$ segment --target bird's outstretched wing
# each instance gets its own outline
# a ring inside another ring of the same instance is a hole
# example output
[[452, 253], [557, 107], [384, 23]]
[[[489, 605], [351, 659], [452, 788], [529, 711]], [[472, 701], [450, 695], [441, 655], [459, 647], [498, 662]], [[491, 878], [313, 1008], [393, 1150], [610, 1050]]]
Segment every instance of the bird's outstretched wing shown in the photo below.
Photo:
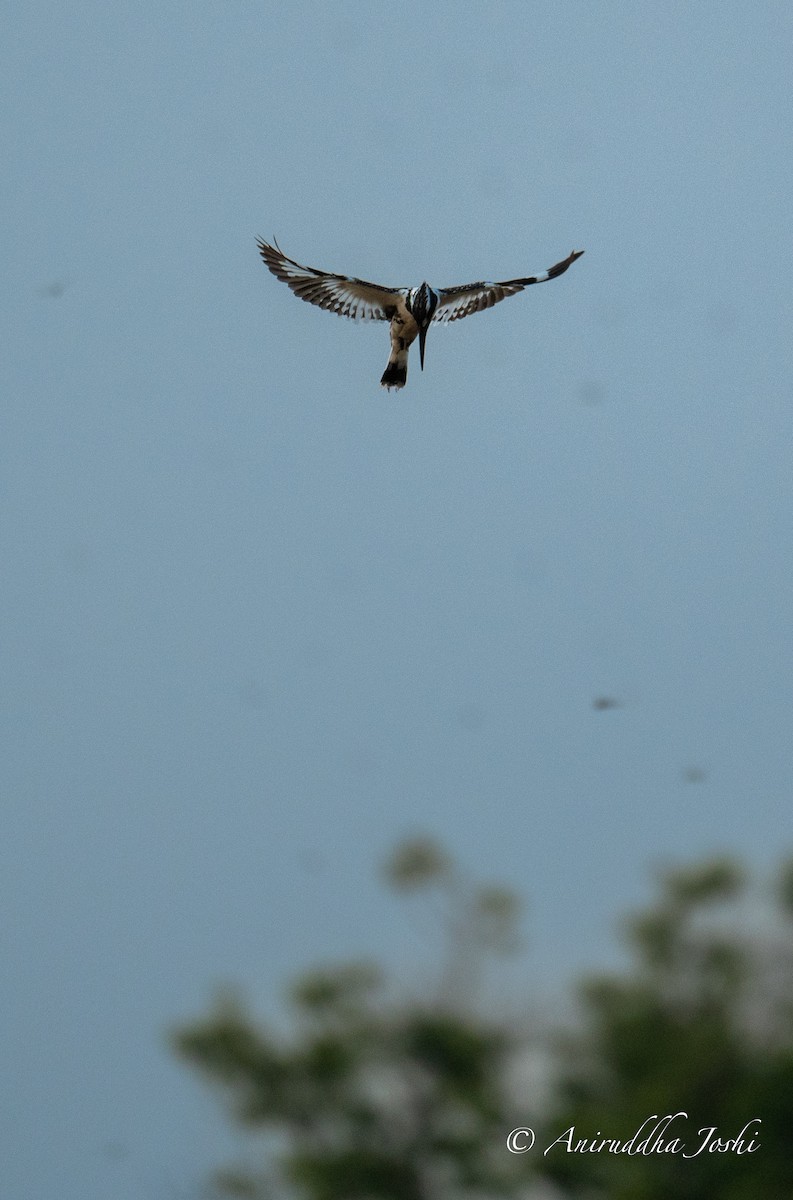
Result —
[[528, 277], [499, 282], [478, 282], [439, 290], [440, 300], [431, 321], [440, 323], [453, 321], [474, 313], [491, 307], [503, 299], [518, 293], [531, 284], [540, 283], [557, 277], [566, 271], [572, 263], [585, 252], [573, 251], [568, 257], [542, 273]]
[[303, 300], [340, 315], [359, 319], [390, 320], [394, 314], [402, 290], [385, 287], [359, 279], [331, 273], [300, 265], [283, 254], [277, 244], [271, 245], [259, 239], [257, 243], [262, 258], [270, 271], [280, 280], [286, 283], [295, 294]]

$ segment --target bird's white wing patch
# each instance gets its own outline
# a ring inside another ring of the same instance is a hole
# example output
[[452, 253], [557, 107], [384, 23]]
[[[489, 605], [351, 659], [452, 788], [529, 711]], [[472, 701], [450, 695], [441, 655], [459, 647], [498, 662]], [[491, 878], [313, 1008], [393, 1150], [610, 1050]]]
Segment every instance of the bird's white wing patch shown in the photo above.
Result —
[[374, 320], [390, 320], [400, 300], [402, 289], [393, 289], [358, 279], [303, 266], [286, 257], [277, 246], [258, 240], [259, 252], [269, 270], [303, 300], [340, 315], [355, 319]]

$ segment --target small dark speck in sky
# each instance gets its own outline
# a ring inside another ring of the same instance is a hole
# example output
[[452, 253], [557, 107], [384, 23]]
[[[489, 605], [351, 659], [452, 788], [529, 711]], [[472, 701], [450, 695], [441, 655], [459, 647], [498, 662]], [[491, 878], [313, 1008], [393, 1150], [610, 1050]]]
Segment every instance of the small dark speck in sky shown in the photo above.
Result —
[[69, 285], [67, 281], [56, 280], [45, 287], [41, 288], [39, 294], [44, 297], [49, 298], [56, 299], [61, 297]]

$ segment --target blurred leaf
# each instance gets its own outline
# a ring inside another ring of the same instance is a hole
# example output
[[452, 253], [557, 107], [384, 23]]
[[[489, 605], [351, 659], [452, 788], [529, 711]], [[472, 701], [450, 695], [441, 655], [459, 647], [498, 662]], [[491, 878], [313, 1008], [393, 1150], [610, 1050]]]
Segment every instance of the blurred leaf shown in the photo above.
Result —
[[382, 981], [382, 973], [376, 965], [368, 963], [359, 963], [316, 970], [304, 976], [291, 990], [292, 999], [298, 1008], [319, 1016], [352, 1014], [359, 1010], [380, 986]]
[[509, 889], [491, 886], [479, 889], [475, 897], [475, 910], [478, 921], [478, 937], [483, 946], [501, 953], [507, 953], [515, 950], [519, 943], [516, 928], [521, 906], [519, 900]]
[[394, 889], [408, 891], [418, 889], [439, 881], [447, 875], [451, 866], [450, 860], [440, 846], [430, 838], [418, 838], [401, 843], [385, 865], [385, 876]]
[[744, 873], [739, 864], [732, 859], [725, 857], [694, 866], [667, 872], [664, 878], [665, 889], [671, 902], [684, 908], [727, 900], [736, 897], [742, 890], [745, 882]]
[[779, 872], [778, 883], [778, 891], [779, 901], [783, 911], [790, 917], [793, 917], [793, 857], [783, 864]]
[[681, 917], [676, 910], [662, 909], [642, 914], [626, 923], [629, 938], [635, 945], [644, 961], [653, 969], [667, 969], [672, 965], [675, 954], [679, 947], [679, 940]]

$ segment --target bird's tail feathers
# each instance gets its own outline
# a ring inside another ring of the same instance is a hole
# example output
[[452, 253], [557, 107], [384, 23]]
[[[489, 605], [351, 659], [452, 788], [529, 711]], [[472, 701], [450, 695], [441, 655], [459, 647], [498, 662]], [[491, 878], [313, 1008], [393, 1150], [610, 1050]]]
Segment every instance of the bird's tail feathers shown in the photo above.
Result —
[[408, 353], [405, 349], [397, 352], [392, 352], [381, 380], [381, 387], [399, 389], [405, 386], [407, 377]]

